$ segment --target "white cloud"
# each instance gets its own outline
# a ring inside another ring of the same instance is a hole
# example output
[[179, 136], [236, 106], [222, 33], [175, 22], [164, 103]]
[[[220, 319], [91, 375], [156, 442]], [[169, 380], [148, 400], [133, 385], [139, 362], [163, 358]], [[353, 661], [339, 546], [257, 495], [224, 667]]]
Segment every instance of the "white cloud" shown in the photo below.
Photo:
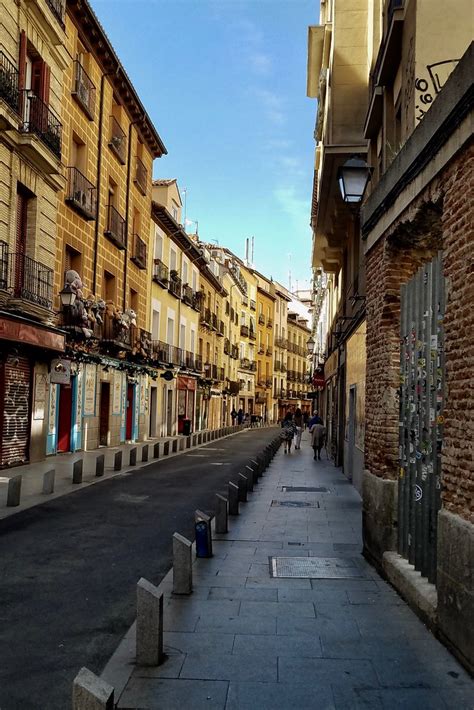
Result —
[[298, 194], [294, 185], [287, 185], [276, 188], [273, 193], [276, 200], [282, 210], [291, 218], [294, 230], [300, 234], [304, 234], [310, 230], [309, 222], [310, 206], [310, 202], [308, 198], [303, 198]]
[[257, 52], [255, 53], [250, 53], [248, 56], [248, 61], [252, 70], [256, 74], [260, 76], [268, 76], [271, 74], [272, 66], [272, 61], [270, 57], [262, 52]]
[[277, 126], [282, 126], [286, 121], [286, 116], [284, 110], [284, 103], [281, 97], [267, 89], [255, 88], [254, 93], [260, 102], [267, 118], [270, 122]]

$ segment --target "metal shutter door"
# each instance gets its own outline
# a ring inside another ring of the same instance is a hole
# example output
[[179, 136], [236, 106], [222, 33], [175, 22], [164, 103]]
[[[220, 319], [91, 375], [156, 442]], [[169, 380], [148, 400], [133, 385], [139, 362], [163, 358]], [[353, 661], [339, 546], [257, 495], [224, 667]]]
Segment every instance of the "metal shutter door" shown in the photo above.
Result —
[[30, 415], [31, 385], [31, 366], [29, 361], [26, 357], [10, 358], [4, 363], [3, 374], [3, 397], [2, 401], [3, 409], [2, 421], [3, 429], [0, 448], [0, 466], [8, 466], [28, 462]]

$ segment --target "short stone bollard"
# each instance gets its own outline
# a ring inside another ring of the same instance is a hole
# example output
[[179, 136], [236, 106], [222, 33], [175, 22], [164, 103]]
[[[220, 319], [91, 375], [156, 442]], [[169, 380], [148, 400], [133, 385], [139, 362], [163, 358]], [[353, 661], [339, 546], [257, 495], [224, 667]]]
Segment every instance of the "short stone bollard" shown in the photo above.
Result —
[[232, 482], [228, 482], [228, 495], [229, 511], [229, 515], [239, 515], [239, 489], [237, 485]]
[[219, 534], [224, 534], [228, 532], [228, 502], [226, 498], [220, 494], [216, 494], [216, 504], [215, 527], [215, 532]]
[[258, 483], [258, 480], [261, 475], [261, 462], [257, 456], [257, 460], [251, 459], [250, 461], [253, 466], [255, 472], [254, 483]]
[[46, 495], [52, 494], [54, 492], [55, 482], [55, 469], [50, 469], [52, 470], [46, 471], [43, 475], [43, 480], [42, 493]]
[[200, 510], [195, 510], [195, 531], [196, 553], [196, 558], [209, 558], [213, 556], [212, 547], [212, 540], [211, 523], [212, 517]]
[[137, 449], [138, 448], [134, 447], [130, 449], [129, 454], [129, 465], [131, 466], [135, 466], [137, 461]]
[[73, 463], [73, 469], [72, 484], [81, 484], [83, 480], [83, 461], [84, 460], [80, 459]]
[[144, 444], [142, 448], [142, 462], [148, 462], [149, 456], [149, 446], [148, 444]]
[[114, 471], [120, 471], [122, 467], [122, 451], [120, 450], [115, 453], [114, 458]]
[[253, 492], [254, 486], [254, 477], [255, 479], [254, 471], [252, 468], [247, 465], [245, 467], [246, 471], [245, 475], [247, 476], [248, 482], [248, 491]]
[[169, 441], [165, 441], [167, 442], [164, 442], [163, 451], [163, 455], [165, 456], [169, 455], [170, 446], [170, 442]]
[[158, 442], [156, 442], [153, 447], [153, 457], [156, 458], [154, 459], [159, 458], [160, 452], [160, 443]]
[[20, 505], [21, 494], [22, 476], [19, 474], [12, 477], [8, 480], [7, 495], [7, 507], [15, 507]]
[[76, 676], [73, 682], [73, 691], [72, 706], [73, 710], [113, 710], [114, 706], [114, 688], [97, 676], [87, 668], [83, 667]]
[[192, 543], [186, 538], [178, 533], [174, 533], [173, 538], [173, 594], [191, 594], [192, 590]]
[[188, 450], [191, 446], [191, 436], [187, 436], [186, 439], [186, 447]]
[[104, 475], [105, 465], [105, 454], [101, 454], [96, 457], [96, 464], [95, 475], [96, 477], [100, 477]]
[[180, 438], [179, 441], [179, 451], [183, 451], [185, 447], [185, 440], [184, 438]]
[[178, 444], [177, 438], [172, 441], [172, 452], [175, 453], [177, 452]]
[[140, 666], [159, 666], [163, 659], [163, 594], [152, 584], [142, 577], [137, 584], [137, 610], [136, 633], [136, 663]]
[[239, 502], [247, 502], [248, 482], [247, 478], [244, 474], [240, 473], [238, 475], [238, 480], [239, 498]]

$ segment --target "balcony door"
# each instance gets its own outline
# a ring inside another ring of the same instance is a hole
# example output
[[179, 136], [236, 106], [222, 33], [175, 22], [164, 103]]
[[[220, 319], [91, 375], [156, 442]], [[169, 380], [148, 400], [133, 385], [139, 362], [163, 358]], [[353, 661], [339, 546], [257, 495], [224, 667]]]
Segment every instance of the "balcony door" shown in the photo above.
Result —
[[13, 294], [15, 298], [21, 298], [23, 293], [25, 278], [25, 264], [26, 250], [27, 228], [28, 198], [24, 191], [18, 190], [17, 195], [16, 235], [16, 243], [15, 254], [13, 255], [14, 263], [13, 273], [14, 275]]

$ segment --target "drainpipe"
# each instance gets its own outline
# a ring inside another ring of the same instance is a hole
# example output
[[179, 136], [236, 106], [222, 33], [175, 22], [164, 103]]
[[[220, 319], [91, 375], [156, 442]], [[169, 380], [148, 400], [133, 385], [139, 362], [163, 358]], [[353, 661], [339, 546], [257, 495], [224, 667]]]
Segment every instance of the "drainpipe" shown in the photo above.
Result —
[[131, 162], [131, 148], [132, 126], [143, 123], [142, 119], [129, 123], [128, 142], [127, 172], [126, 193], [125, 218], [125, 239], [124, 262], [123, 300], [122, 310], [125, 311], [126, 307], [127, 293], [128, 256], [129, 248], [129, 217], [130, 195]]

